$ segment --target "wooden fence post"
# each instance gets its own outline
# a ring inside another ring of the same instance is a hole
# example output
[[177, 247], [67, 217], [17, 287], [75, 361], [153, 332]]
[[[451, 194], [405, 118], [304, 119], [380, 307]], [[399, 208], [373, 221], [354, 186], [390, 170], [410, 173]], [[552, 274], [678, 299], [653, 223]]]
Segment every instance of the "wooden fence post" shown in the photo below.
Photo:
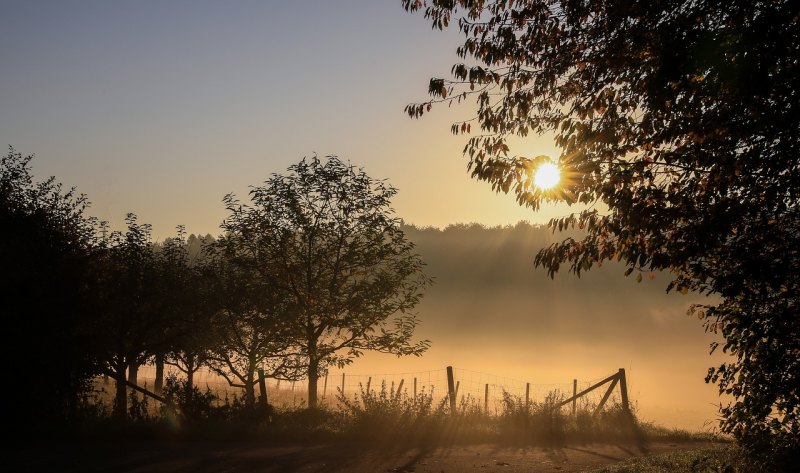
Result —
[[268, 401], [266, 385], [264, 370], [260, 368], [258, 370], [258, 381], [260, 393], [260, 404], [263, 408], [268, 406]]
[[573, 379], [573, 392], [572, 411], [572, 415], [576, 417], [576, 400], [575, 396], [577, 393], [577, 379]]
[[628, 393], [627, 386], [626, 376], [624, 368], [619, 368], [619, 379], [622, 407], [624, 411], [630, 413]]
[[452, 366], [448, 366], [446, 369], [448, 385], [448, 393], [451, 411], [452, 414], [455, 414], [456, 410], [456, 403], [455, 384], [453, 370]]
[[414, 403], [416, 403], [417, 393], [417, 379], [415, 376], [413, 379], [413, 389]]
[[344, 396], [345, 388], [345, 373], [342, 373], [342, 377], [341, 388], [342, 396]]
[[326, 397], [328, 380], [328, 373], [326, 373], [324, 381], [323, 395], [323, 399], [327, 398]]
[[526, 383], [525, 402], [526, 409], [529, 407], [530, 403], [530, 383]]
[[368, 379], [366, 386], [366, 392], [368, 396], [370, 392], [371, 380], [371, 375]]
[[488, 382], [485, 386], [484, 406], [484, 413], [488, 415], [488, 400], [489, 390], [489, 386]]

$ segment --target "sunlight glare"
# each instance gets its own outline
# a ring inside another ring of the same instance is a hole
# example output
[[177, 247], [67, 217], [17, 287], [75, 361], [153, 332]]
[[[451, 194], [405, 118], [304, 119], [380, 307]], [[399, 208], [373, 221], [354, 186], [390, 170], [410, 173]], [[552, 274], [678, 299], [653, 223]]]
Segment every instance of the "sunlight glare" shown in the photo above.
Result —
[[557, 185], [560, 179], [560, 172], [558, 166], [553, 163], [543, 163], [537, 170], [534, 177], [534, 183], [540, 190], [547, 190], [552, 188]]

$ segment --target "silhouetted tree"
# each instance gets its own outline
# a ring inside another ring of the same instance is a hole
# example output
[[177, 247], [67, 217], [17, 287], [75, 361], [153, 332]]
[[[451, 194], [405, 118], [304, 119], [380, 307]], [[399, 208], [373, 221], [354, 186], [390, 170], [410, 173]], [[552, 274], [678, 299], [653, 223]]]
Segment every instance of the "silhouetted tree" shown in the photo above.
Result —
[[4, 394], [5, 406], [2, 410], [3, 425], [12, 428], [39, 428], [41, 423], [51, 423], [74, 417], [82, 394], [90, 388], [91, 379], [98, 371], [92, 351], [92, 338], [84, 329], [86, 321], [91, 315], [89, 301], [93, 274], [95, 221], [84, 214], [89, 204], [85, 196], [76, 194], [74, 189], [66, 190], [52, 177], [38, 184], [33, 181], [30, 164], [32, 156], [23, 156], [10, 147], [8, 153], [0, 158], [0, 259], [4, 268], [0, 273], [0, 310], [7, 322], [0, 339], [8, 386]]
[[159, 297], [162, 309], [162, 320], [160, 324], [165, 330], [165, 352], [156, 354], [156, 357], [163, 356], [166, 364], [173, 366], [186, 375], [185, 392], [184, 398], [191, 401], [194, 392], [194, 375], [206, 362], [213, 343], [213, 319], [216, 309], [213, 304], [212, 284], [207, 276], [202, 270], [202, 264], [199, 260], [203, 242], [192, 235], [187, 240], [184, 227], [179, 226], [175, 237], [166, 239], [159, 247], [157, 255]]
[[[786, 466], [800, 446], [800, 319], [798, 312], [800, 249], [800, 165], [800, 110], [797, 105], [800, 38], [800, 6], [793, 1], [659, 2], [449, 0], [437, 1], [402, 0], [406, 11], [423, 10], [436, 29], [456, 22], [466, 39], [456, 53], [471, 63], [453, 65], [451, 79], [431, 79], [431, 101], [406, 107], [410, 116], [419, 117], [435, 103], [461, 101], [474, 94], [478, 109], [475, 119], [453, 124], [453, 133], [471, 133], [474, 124], [480, 134], [469, 139], [465, 148], [474, 178], [490, 182], [496, 191], [514, 192], [519, 203], [536, 209], [545, 201], [588, 204], [584, 210], [549, 223], [554, 230], [577, 227], [586, 231], [585, 237], [569, 238], [542, 251], [535, 261], [553, 274], [565, 263], [576, 275], [607, 259], [619, 259], [628, 265], [627, 274], [669, 269], [676, 275], [668, 289], [721, 295], [722, 303], [690, 309], [713, 331], [725, 336], [724, 349], [736, 359], [710, 371], [707, 379], [736, 400], [723, 408], [723, 431], [732, 433], [753, 453], [767, 453], [777, 466]], [[513, 138], [532, 134], [553, 133], [561, 151], [562, 185], [552, 192], [532, 187], [529, 173], [543, 157], [529, 158], [512, 154]]]
[[418, 320], [410, 312], [421, 298], [421, 291], [431, 282], [422, 271], [423, 264], [400, 228], [400, 219], [393, 217], [389, 200], [397, 191], [383, 182], [372, 179], [364, 172], [332, 156], [323, 161], [315, 157], [291, 166], [285, 175], [274, 174], [265, 184], [250, 191], [252, 205], [241, 204], [232, 194], [224, 199], [230, 214], [222, 226], [246, 250], [238, 255], [243, 264], [253, 268], [280, 291], [282, 308], [289, 316], [291, 334], [299, 354], [303, 357], [308, 380], [308, 402], [311, 409], [317, 407], [317, 383], [319, 375], [332, 365], [343, 366], [366, 350], [406, 355], [420, 355], [430, 344], [426, 341], [412, 343], [412, 336]]
[[105, 254], [102, 279], [94, 289], [98, 300], [100, 315], [94, 320], [93, 333], [101, 341], [103, 350], [100, 355], [106, 371], [116, 382], [114, 415], [124, 419], [127, 415], [127, 396], [126, 373], [130, 373], [130, 381], [136, 383], [135, 372], [151, 355], [165, 352], [169, 340], [168, 326], [171, 322], [164, 314], [163, 305], [164, 301], [160, 286], [161, 282], [156, 251], [150, 239], [150, 225], [139, 224], [134, 214], [128, 214], [126, 218], [127, 229], [125, 233], [113, 232], [103, 243]]
[[245, 394], [245, 406], [254, 406], [257, 369], [263, 369], [266, 377], [291, 380], [298, 379], [301, 373], [289, 327], [284, 297], [275, 285], [270, 268], [256, 268], [249, 264], [249, 254], [251, 250], [237, 234], [231, 234], [219, 238], [215, 243], [206, 248], [203, 271], [210, 276], [212, 300], [211, 305], [216, 311], [213, 327], [213, 343], [207, 357], [209, 366], [228, 381], [230, 385], [243, 387]]

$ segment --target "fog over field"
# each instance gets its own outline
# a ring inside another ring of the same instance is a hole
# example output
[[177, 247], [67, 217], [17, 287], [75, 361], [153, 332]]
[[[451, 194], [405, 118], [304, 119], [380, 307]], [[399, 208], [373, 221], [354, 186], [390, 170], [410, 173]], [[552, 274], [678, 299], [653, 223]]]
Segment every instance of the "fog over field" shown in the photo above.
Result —
[[345, 370], [348, 374], [363, 374], [437, 370], [448, 366], [522, 380], [535, 384], [571, 384], [572, 379], [593, 380], [626, 368], [630, 393], [641, 418], [668, 426], [699, 430], [716, 426], [718, 398], [716, 386], [703, 383], [708, 368], [723, 361], [722, 353], [708, 354], [713, 335], [705, 333], [700, 321], [685, 314], [689, 304], [705, 300], [704, 296], [664, 292], [670, 277], [664, 273], [637, 283], [634, 277], [625, 278], [623, 266], [608, 262], [578, 278], [564, 268], [551, 280], [545, 270], [532, 265], [536, 252], [556, 238], [544, 227], [521, 223], [515, 226], [487, 228], [475, 225], [454, 225], [443, 229], [406, 227], [407, 236], [414, 242], [435, 282], [416, 309], [421, 323], [416, 332], [433, 343], [429, 351], [420, 358], [398, 358], [388, 355], [367, 354]]

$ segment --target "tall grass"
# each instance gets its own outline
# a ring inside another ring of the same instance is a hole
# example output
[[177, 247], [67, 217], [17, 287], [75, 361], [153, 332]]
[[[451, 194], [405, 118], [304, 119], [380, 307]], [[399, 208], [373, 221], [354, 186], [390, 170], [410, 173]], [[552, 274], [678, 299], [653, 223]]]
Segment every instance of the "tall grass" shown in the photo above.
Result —
[[[601, 411], [595, 414], [596, 405], [585, 399], [579, 400], [573, 415], [572, 405], [557, 407], [566, 397], [564, 393], [552, 391], [539, 401], [528, 401], [504, 391], [499, 407], [489, 412], [483, 400], [467, 395], [459, 398], [453, 411], [446, 396], [423, 389], [415, 395], [384, 382], [378, 387], [361, 385], [355, 394], [338, 393], [335, 400], [313, 411], [305, 408], [304, 403], [282, 408], [258, 404], [248, 407], [236, 393], [222, 395], [194, 387], [190, 396], [182, 379], [168, 379], [163, 393], [179, 411], [164, 408], [157, 402], [134, 395], [129, 404], [131, 417], [139, 424], [148, 423], [172, 432], [219, 432], [226, 435], [258, 433], [278, 438], [296, 439], [313, 437], [410, 440], [429, 442], [499, 442], [517, 444], [548, 444], [586, 442], [641, 441], [647, 438], [667, 438], [673, 440], [714, 440], [707, 436], [701, 439], [694, 434], [662, 429], [638, 422], [635, 412], [628, 411], [612, 398]], [[98, 415], [105, 416], [110, 410], [97, 409]]]
[[500, 411], [495, 415], [489, 414], [481, 401], [470, 396], [461, 397], [452, 413], [447, 398], [438, 400], [425, 391], [413, 396], [382, 383], [380, 389], [366, 389], [361, 385], [358, 393], [350, 397], [338, 394], [339, 410], [342, 419], [340, 430], [363, 438], [393, 436], [432, 438], [457, 441], [500, 440], [511, 442], [557, 443], [568, 441], [638, 440], [642, 435], [634, 413], [624, 410], [619, 403], [612, 403], [596, 415], [592, 414], [595, 406], [584, 402], [572, 416], [570, 409], [556, 407], [566, 396], [555, 390], [539, 402], [530, 402], [505, 392]]

